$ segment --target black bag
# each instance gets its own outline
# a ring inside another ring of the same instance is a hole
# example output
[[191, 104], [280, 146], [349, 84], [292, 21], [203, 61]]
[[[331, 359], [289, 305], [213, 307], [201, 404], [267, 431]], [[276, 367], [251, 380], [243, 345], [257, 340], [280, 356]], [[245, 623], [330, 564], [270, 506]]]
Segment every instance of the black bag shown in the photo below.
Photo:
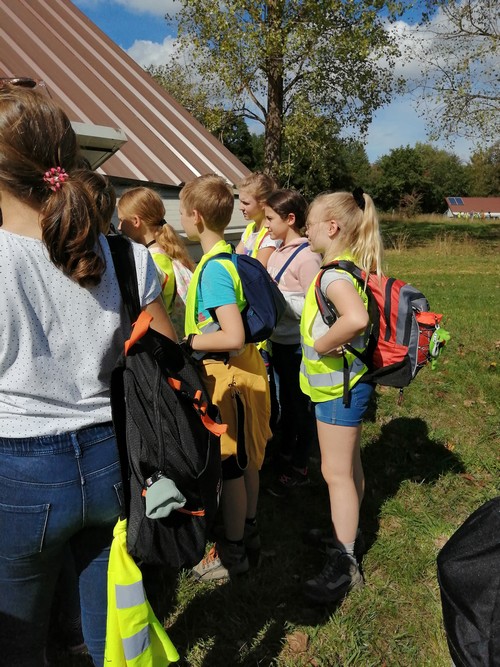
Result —
[[452, 536], [439, 553], [437, 563], [444, 624], [451, 656], [456, 667], [500, 667], [500, 496], [483, 505], [470, 516]]
[[[123, 298], [132, 321], [139, 316], [125, 350], [112, 374], [111, 389], [112, 417], [118, 443], [124, 483], [126, 515], [128, 519], [127, 548], [133, 557], [147, 564], [162, 564], [178, 568], [195, 566], [204, 555], [206, 539], [217, 510], [221, 486], [220, 434], [226, 429], [219, 422], [218, 409], [211, 402], [195, 364], [179, 345], [149, 328], [147, 313], [141, 314], [133, 253], [130, 242], [122, 237], [109, 235], [108, 240]], [[161, 479], [172, 480], [186, 500], [184, 506], [174, 510], [166, 518], [149, 518], [146, 514], [146, 496], [150, 488]]]

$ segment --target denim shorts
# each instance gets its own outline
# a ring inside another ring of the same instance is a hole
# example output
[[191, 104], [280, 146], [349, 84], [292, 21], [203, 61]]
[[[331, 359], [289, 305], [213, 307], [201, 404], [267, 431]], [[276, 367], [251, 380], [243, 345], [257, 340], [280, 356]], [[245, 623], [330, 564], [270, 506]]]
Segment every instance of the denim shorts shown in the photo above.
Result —
[[354, 427], [360, 425], [369, 403], [370, 398], [374, 388], [374, 384], [359, 382], [349, 391], [349, 401], [346, 407], [343, 402], [343, 397], [320, 403], [315, 403], [315, 414], [317, 420], [328, 424]]

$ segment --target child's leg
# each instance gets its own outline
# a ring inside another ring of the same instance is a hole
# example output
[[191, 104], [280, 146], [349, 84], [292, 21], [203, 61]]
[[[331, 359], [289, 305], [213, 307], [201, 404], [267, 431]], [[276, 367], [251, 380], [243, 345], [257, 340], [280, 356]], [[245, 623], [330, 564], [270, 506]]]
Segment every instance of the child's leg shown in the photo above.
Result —
[[247, 503], [246, 514], [245, 518], [252, 519], [256, 517], [259, 493], [260, 481], [258, 469], [251, 463], [249, 463], [245, 471], [244, 475]]
[[223, 482], [223, 486], [221, 498], [221, 502], [225, 534], [226, 539], [233, 542], [243, 541], [245, 521], [247, 514], [247, 494], [244, 475], [236, 479], [228, 479]]
[[364, 477], [361, 463], [360, 450], [361, 422], [373, 390], [372, 385], [359, 383], [351, 391], [348, 405], [344, 405], [341, 398], [316, 404], [316, 410], [318, 437], [321, 454], [321, 467], [323, 476], [328, 486], [333, 532], [336, 543], [335, 547], [327, 549], [328, 559], [322, 571], [316, 577], [305, 582], [304, 589], [306, 596], [316, 602], [327, 603], [337, 602], [350, 591], [363, 586], [363, 578], [354, 554], [354, 549], [359, 519], [359, 511], [364, 491]]
[[354, 543], [359, 520], [359, 509], [363, 494], [364, 480], [360, 456], [360, 445], [361, 426], [351, 427], [327, 424], [318, 420], [317, 425], [319, 442], [321, 454], [321, 466], [322, 474], [328, 486], [332, 521], [335, 535], [339, 543], [344, 545]]
[[224, 528], [224, 536], [217, 537], [215, 546], [201, 562], [193, 568], [192, 573], [200, 581], [224, 580], [234, 575], [245, 573], [250, 568], [244, 541], [245, 523], [247, 512], [247, 493], [243, 471], [239, 467], [235, 456], [231, 456], [222, 461], [222, 470], [223, 482], [221, 498], [221, 505]]

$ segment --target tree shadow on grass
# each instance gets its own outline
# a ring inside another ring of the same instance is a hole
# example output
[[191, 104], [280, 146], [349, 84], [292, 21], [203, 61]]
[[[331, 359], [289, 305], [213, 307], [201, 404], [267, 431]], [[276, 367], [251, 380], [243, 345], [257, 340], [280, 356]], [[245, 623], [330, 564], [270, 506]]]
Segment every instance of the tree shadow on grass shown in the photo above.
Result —
[[422, 484], [433, 484], [443, 475], [450, 472], [463, 473], [465, 469], [459, 457], [445, 447], [442, 442], [429, 438], [427, 423], [422, 418], [398, 417], [382, 426], [379, 437], [366, 444], [362, 450], [362, 461], [365, 474], [366, 487], [361, 513], [361, 525], [366, 538], [368, 548], [375, 541], [379, 526], [380, 511], [386, 500], [396, 495], [402, 482], [407, 480]]

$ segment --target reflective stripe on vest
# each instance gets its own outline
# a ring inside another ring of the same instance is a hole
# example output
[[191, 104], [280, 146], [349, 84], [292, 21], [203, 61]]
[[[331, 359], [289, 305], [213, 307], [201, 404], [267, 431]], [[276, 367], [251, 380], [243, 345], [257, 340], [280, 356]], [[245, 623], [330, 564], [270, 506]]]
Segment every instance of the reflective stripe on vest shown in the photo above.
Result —
[[125, 616], [124, 621], [128, 620], [131, 622], [129, 628], [137, 627], [139, 621], [146, 623], [131, 636], [126, 637], [122, 637], [122, 644], [125, 658], [128, 662], [134, 660], [140, 656], [147, 650], [150, 645], [150, 641], [149, 626], [147, 622], [148, 613], [146, 603], [143, 585], [142, 580], [128, 585], [118, 584], [115, 585], [116, 607], [118, 615]]
[[[337, 371], [333, 370], [330, 372], [320, 373], [316, 373], [308, 376], [309, 386], [315, 388], [328, 388], [333, 387], [336, 385], [342, 385], [343, 389], [343, 371]], [[365, 367], [363, 363], [356, 356], [350, 368], [350, 382], [357, 377], [360, 371], [364, 371]], [[307, 368], [303, 361], [301, 364], [301, 373], [307, 374]]]
[[127, 585], [116, 584], [115, 586], [116, 602], [117, 608], [122, 609], [134, 606], [145, 602], [145, 595], [142, 581], [139, 581], [133, 584]]
[[[185, 335], [192, 333], [199, 334], [203, 332], [207, 333], [220, 329], [219, 325], [210, 317], [201, 322], [198, 321], [198, 287], [202, 270], [209, 259], [220, 253], [232, 253], [231, 246], [223, 240], [215, 244], [211, 250], [202, 257], [193, 274], [188, 290], [186, 301], [185, 326]], [[237, 304], [241, 313], [246, 304], [243, 293], [243, 287], [236, 268], [231, 259], [217, 259], [216, 261], [223, 265], [230, 275], [233, 282]]]
[[[323, 402], [343, 397], [343, 381], [344, 377], [343, 364], [343, 358], [318, 354], [314, 348], [314, 339], [312, 335], [312, 331], [316, 318], [320, 317], [315, 295], [315, 279], [308, 290], [305, 298], [300, 327], [301, 333], [302, 357], [300, 372], [300, 386], [302, 391], [311, 398], [312, 402]], [[345, 354], [349, 371], [349, 388], [352, 388], [367, 371], [366, 365], [353, 354], [347, 351]], [[361, 353], [365, 350], [368, 337], [365, 332], [354, 339], [350, 344]], [[367, 299], [362, 289], [353, 280], [354, 284], [366, 307]]]

